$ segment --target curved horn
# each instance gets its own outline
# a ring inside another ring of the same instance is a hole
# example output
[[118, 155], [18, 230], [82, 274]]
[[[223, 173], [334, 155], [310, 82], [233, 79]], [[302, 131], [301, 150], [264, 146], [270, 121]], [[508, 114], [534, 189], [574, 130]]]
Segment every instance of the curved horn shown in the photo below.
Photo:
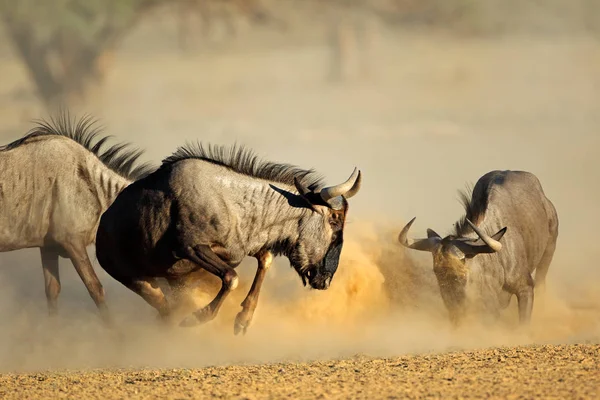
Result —
[[433, 249], [442, 239], [438, 236], [432, 236], [426, 239], [413, 240], [407, 238], [408, 231], [409, 231], [416, 218], [415, 216], [407, 225], [403, 228], [398, 237], [399, 242], [405, 247], [417, 250], [424, 251], [432, 251]]
[[362, 181], [362, 174], [360, 170], [359, 169], [357, 178], [352, 187], [349, 191], [344, 194], [344, 198], [348, 199], [352, 197], [357, 194], [361, 187]]
[[331, 199], [345, 194], [354, 188], [354, 186], [360, 174], [357, 168], [355, 167], [354, 171], [347, 181], [341, 184], [334, 186], [323, 188], [320, 192], [321, 197], [323, 201], [327, 202]]
[[[454, 240], [453, 239], [452, 244], [462, 251], [465, 255], [470, 256], [475, 256], [479, 254], [485, 254], [496, 253], [497, 250], [492, 248], [481, 239], [462, 238], [458, 238]], [[505, 227], [490, 238], [493, 240], [499, 241], [506, 232], [507, 228]]]
[[483, 232], [478, 228], [468, 219], [466, 219], [466, 221], [473, 230], [489, 248], [496, 252], [500, 251], [502, 249], [502, 245], [499, 241], [494, 239]]

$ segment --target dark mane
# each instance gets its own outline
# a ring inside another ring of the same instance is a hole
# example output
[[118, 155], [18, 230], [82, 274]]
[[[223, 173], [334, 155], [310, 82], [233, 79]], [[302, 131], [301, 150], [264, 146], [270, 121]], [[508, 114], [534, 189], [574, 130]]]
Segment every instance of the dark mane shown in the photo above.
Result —
[[483, 188], [478, 184], [473, 190], [472, 185], [467, 185], [466, 190], [459, 190], [459, 200], [462, 204], [465, 210], [465, 214], [455, 225], [455, 235], [459, 237], [463, 236], [471, 229], [465, 220], [468, 219], [475, 224], [477, 224], [479, 219], [484, 216], [488, 205], [489, 192], [490, 186], [488, 185]]
[[136, 180], [144, 177], [153, 171], [153, 167], [147, 163], [135, 166], [136, 162], [144, 151], [137, 149], [132, 149], [130, 144], [126, 143], [115, 144], [105, 149], [103, 148], [106, 142], [111, 136], [100, 136], [101, 128], [96, 126], [98, 121], [89, 116], [85, 116], [76, 121], [70, 118], [68, 113], [64, 112], [55, 117], [51, 117], [50, 121], [40, 120], [35, 121], [37, 126], [32, 129], [24, 136], [6, 145], [0, 147], [0, 151], [7, 151], [29, 143], [32, 139], [45, 136], [62, 136], [73, 140], [98, 157], [99, 160], [109, 168], [120, 175], [131, 180]]
[[322, 186], [322, 178], [316, 174], [314, 170], [306, 170], [290, 164], [269, 162], [260, 159], [252, 150], [242, 146], [234, 145], [230, 147], [214, 145], [203, 146], [200, 142], [196, 143], [189, 143], [178, 148], [173, 154], [162, 161], [162, 167], [187, 159], [197, 159], [202, 160], [226, 167], [238, 173], [261, 179], [268, 180], [290, 185], [294, 185], [294, 177], [310, 189], [314, 190]]

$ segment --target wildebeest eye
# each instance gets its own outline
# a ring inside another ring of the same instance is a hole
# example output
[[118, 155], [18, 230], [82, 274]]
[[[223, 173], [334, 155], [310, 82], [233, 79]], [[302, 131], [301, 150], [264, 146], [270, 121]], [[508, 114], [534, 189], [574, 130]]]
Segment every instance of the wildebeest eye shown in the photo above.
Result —
[[332, 213], [329, 218], [329, 224], [335, 229], [341, 229], [343, 224], [343, 219], [341, 215], [337, 213]]

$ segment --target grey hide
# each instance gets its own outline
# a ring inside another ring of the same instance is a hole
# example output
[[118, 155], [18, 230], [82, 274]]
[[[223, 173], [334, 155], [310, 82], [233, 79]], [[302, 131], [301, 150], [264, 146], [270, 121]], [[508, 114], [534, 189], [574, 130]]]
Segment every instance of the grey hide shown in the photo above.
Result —
[[48, 308], [51, 315], [56, 314], [60, 285], [58, 262], [59, 256], [70, 258], [105, 321], [109, 322], [102, 286], [94, 271], [85, 248], [94, 242], [100, 216], [121, 190], [131, 183], [133, 179], [143, 176], [150, 171], [146, 165], [134, 168], [134, 163], [142, 152], [129, 150], [126, 145], [118, 144], [104, 150], [102, 148], [108, 137], [98, 138], [99, 131], [94, 128], [95, 122], [87, 116], [75, 123], [64, 113], [48, 122], [40, 121], [35, 128], [22, 138], [0, 148], [0, 248], [2, 252], [35, 247], [40, 247]]
[[516, 295], [518, 301], [519, 319], [522, 325], [529, 323], [533, 306], [534, 292], [534, 280], [532, 276], [535, 270], [535, 285], [543, 285], [555, 250], [558, 233], [558, 218], [554, 206], [546, 197], [538, 179], [531, 173], [519, 171], [492, 171], [481, 177], [474, 187], [471, 199], [467, 194], [462, 194], [466, 212], [465, 217], [456, 224], [456, 233], [443, 238], [428, 228], [428, 238], [414, 241], [407, 239], [407, 233], [414, 220], [410, 221], [400, 234], [399, 239], [404, 246], [417, 250], [433, 252], [433, 266], [443, 300], [454, 324], [458, 324], [464, 314], [467, 300], [481, 303], [484, 309], [491, 310], [496, 316], [500, 309], [507, 307], [512, 295]]
[[138, 294], [159, 311], [160, 316], [169, 321], [174, 307], [168, 303], [161, 289], [157, 285], [156, 278], [165, 278], [177, 294], [195, 270], [203, 269], [221, 279], [221, 290], [213, 301], [181, 322], [185, 327], [214, 319], [225, 298], [239, 284], [235, 269], [247, 255], [258, 259], [258, 269], [253, 283], [234, 324], [234, 333], [245, 332], [252, 319], [262, 282], [274, 256], [285, 255], [304, 283], [316, 289], [327, 289], [336, 271], [343, 243], [343, 231], [348, 205], [346, 199], [358, 193], [362, 175], [356, 170], [344, 184], [324, 188], [313, 172], [289, 165], [261, 161], [251, 151], [241, 147], [204, 147], [199, 144], [181, 147], [171, 156], [165, 159], [159, 170], [127, 187], [102, 216], [97, 234], [96, 251], [100, 265], [113, 277]]

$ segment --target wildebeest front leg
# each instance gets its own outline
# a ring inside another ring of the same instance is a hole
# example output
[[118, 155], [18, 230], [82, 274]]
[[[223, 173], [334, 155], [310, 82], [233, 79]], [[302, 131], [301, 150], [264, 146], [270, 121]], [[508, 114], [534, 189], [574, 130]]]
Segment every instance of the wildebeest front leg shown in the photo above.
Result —
[[257, 256], [258, 264], [257, 271], [250, 290], [247, 296], [241, 304], [243, 308], [241, 312], [237, 314], [234, 326], [234, 332], [237, 336], [241, 331], [245, 334], [252, 320], [254, 312], [256, 308], [261, 287], [267, 272], [271, 265], [273, 258], [273, 254], [267, 251]]
[[521, 325], [527, 325], [530, 321], [533, 307], [534, 295], [533, 285], [528, 285], [517, 293], [518, 306], [519, 314], [519, 320]]
[[45, 285], [45, 290], [49, 314], [53, 316], [57, 314], [57, 302], [61, 287], [59, 273], [59, 255], [55, 250], [43, 247], [40, 250], [42, 261], [43, 270]]
[[104, 289], [94, 270], [84, 246], [80, 245], [69, 244], [64, 246], [65, 249], [75, 268], [100, 312], [102, 318], [107, 325], [111, 325], [111, 319], [104, 298]]
[[209, 246], [203, 245], [192, 248], [188, 248], [186, 258], [195, 263], [202, 268], [219, 277], [222, 282], [221, 288], [217, 295], [208, 305], [201, 309], [196, 311], [190, 316], [184, 319], [180, 325], [186, 327], [193, 326], [210, 321], [215, 317], [228, 294], [237, 287], [239, 279], [236, 272], [216, 255]]

